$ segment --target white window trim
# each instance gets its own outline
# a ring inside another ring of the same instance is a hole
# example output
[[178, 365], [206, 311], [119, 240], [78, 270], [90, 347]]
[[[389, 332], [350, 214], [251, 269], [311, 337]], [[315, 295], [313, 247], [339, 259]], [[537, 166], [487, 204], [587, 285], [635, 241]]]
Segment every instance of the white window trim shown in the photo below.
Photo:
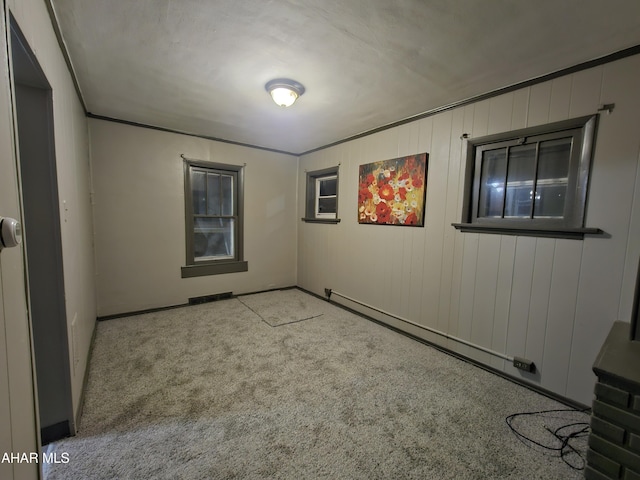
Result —
[[337, 175], [328, 175], [324, 176], [316, 177], [315, 196], [315, 218], [324, 219], [337, 219], [337, 211], [329, 213], [323, 213], [319, 212], [319, 207], [320, 199], [325, 198], [336, 198], [336, 211], [337, 209], [337, 191], [335, 195], [326, 195], [324, 196], [320, 195], [320, 186], [321, 182], [327, 180], [336, 179], [337, 183]]
[[[335, 166], [306, 173], [306, 185], [305, 200], [305, 217], [301, 218], [303, 222], [335, 224], [340, 222], [339, 216], [339, 204], [340, 200], [339, 185], [339, 166]], [[327, 214], [318, 213], [319, 181], [324, 179], [336, 177], [336, 212]]]

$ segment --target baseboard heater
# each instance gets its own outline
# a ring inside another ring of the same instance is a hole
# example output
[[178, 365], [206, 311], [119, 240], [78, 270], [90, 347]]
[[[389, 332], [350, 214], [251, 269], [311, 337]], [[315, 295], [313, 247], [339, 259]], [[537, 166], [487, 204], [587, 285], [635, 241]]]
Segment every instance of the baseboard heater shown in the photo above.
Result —
[[473, 343], [466, 340], [427, 326], [423, 325], [417, 323], [399, 316], [378, 308], [367, 304], [353, 298], [335, 291], [336, 290], [330, 290], [330, 295], [340, 297], [361, 306], [374, 311], [411, 325], [434, 334], [462, 344], [472, 348], [505, 360], [513, 363], [517, 368], [521, 368], [515, 364], [519, 362], [522, 363], [524, 359], [517, 359], [518, 361], [514, 363], [514, 357], [487, 348]]

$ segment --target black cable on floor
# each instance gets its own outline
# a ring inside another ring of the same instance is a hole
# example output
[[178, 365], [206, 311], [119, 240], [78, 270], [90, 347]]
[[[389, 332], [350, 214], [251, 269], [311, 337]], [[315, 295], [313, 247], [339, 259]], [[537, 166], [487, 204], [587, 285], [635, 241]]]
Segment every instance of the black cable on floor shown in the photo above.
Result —
[[[554, 409], [534, 412], [524, 412], [512, 414], [506, 417], [506, 423], [514, 434], [520, 439], [535, 445], [547, 450], [559, 453], [561, 459], [571, 468], [577, 470], [583, 470], [585, 466], [585, 459], [582, 453], [573, 446], [571, 442], [576, 439], [588, 436], [589, 432], [589, 422], [575, 422], [566, 424], [559, 427], [554, 430], [546, 426], [544, 427], [554, 438], [560, 442], [560, 446], [548, 445], [534, 439], [528, 437], [516, 429], [513, 424], [514, 419], [524, 416], [531, 416], [562, 412], [583, 413], [588, 410], [560, 409]], [[573, 463], [568, 458], [571, 454], [575, 454], [579, 459], [578, 465]], [[568, 432], [564, 432], [568, 429], [573, 429]]]

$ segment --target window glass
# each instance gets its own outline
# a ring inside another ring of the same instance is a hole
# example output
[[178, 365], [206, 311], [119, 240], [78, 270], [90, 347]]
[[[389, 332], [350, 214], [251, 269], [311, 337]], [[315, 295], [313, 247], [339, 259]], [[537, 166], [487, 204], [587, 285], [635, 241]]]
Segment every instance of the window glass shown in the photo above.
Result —
[[220, 215], [220, 174], [207, 173], [207, 215]]
[[569, 173], [572, 137], [563, 139], [541, 142], [538, 165], [538, 172], [536, 189], [534, 218], [560, 218], [564, 215]]
[[195, 261], [202, 261], [223, 258], [233, 258], [235, 254], [234, 251], [234, 220], [229, 218], [212, 218], [200, 217], [194, 219], [194, 256]]
[[523, 145], [511, 147], [509, 151], [508, 169], [504, 217], [520, 217], [529, 218], [531, 214], [533, 199], [533, 192], [536, 167], [536, 145]]
[[335, 216], [336, 210], [337, 201], [336, 197], [328, 197], [324, 198], [318, 198], [318, 214], [331, 214]]
[[206, 203], [207, 199], [205, 177], [207, 175], [203, 172], [191, 170], [191, 185], [193, 204], [193, 214], [206, 214]]
[[482, 154], [482, 167], [480, 196], [478, 217], [501, 217], [503, 209], [504, 187], [506, 172], [506, 148], [491, 150], [485, 150]]
[[227, 216], [233, 215], [233, 176], [229, 175], [220, 175], [221, 185], [221, 195], [220, 199], [221, 205], [221, 214]]
[[322, 179], [319, 180], [320, 185], [320, 189], [319, 196], [335, 196], [336, 194], [337, 182], [337, 178], [333, 177], [332, 178]]

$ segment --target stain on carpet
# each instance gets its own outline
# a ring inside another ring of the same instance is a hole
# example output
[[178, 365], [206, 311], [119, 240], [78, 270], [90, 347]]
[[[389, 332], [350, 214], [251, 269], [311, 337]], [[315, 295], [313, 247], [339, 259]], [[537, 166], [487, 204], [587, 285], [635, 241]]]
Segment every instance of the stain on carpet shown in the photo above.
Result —
[[288, 289], [248, 295], [238, 297], [238, 300], [259, 316], [264, 322], [273, 327], [286, 325], [316, 318], [323, 315], [322, 309], [323, 305], [322, 300], [316, 298], [297, 289]]

